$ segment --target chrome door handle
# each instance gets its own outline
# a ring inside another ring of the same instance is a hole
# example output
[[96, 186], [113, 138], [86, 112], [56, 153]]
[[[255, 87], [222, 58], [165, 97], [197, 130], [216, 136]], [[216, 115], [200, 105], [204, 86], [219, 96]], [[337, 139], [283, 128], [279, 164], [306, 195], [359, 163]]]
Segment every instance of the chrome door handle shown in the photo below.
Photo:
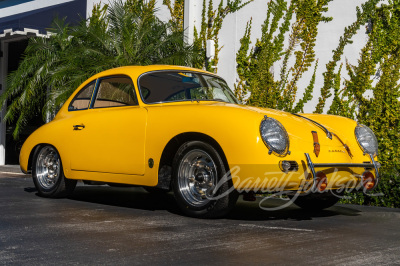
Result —
[[73, 125], [74, 130], [81, 130], [85, 128], [85, 125], [81, 124], [79, 125]]

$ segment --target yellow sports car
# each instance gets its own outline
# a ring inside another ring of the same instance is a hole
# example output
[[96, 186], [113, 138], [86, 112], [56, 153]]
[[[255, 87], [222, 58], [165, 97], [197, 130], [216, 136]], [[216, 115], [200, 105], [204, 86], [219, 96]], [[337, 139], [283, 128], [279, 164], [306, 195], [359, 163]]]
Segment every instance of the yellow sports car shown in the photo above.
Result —
[[47, 197], [62, 197], [72, 193], [79, 179], [88, 184], [127, 184], [145, 187], [150, 193], [160, 193], [172, 190], [178, 205], [185, 214], [196, 217], [221, 217], [230, 211], [241, 193], [245, 200], [254, 200], [254, 193], [285, 193], [299, 206], [306, 209], [323, 209], [335, 204], [344, 190], [371, 190], [377, 185], [379, 164], [376, 160], [378, 144], [374, 133], [367, 127], [347, 118], [315, 114], [295, 114], [274, 110], [241, 105], [234, 96], [224, 80], [214, 74], [193, 68], [173, 66], [127, 66], [104, 71], [90, 78], [75, 91], [60, 110], [54, 120], [35, 131], [25, 142], [20, 153], [20, 165], [23, 172], [31, 172], [35, 186], [41, 195]]

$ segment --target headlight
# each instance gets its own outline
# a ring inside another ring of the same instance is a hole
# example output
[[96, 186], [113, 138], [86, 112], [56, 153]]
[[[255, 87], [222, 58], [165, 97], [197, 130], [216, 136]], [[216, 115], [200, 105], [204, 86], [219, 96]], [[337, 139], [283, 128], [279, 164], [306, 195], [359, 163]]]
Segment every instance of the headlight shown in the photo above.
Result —
[[270, 153], [274, 152], [280, 155], [286, 155], [289, 150], [289, 142], [288, 135], [285, 129], [280, 122], [273, 118], [265, 117], [261, 123], [260, 128], [260, 133], [265, 144], [270, 149]]
[[372, 130], [368, 127], [364, 125], [357, 125], [355, 129], [355, 132], [356, 138], [359, 144], [362, 148], [365, 153], [375, 156], [378, 154], [378, 143], [375, 135]]

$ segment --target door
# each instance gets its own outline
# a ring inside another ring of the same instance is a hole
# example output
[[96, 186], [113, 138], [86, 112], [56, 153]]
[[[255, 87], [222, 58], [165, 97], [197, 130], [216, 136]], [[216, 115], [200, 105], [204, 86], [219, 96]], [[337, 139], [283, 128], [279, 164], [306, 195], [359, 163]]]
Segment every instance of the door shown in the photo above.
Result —
[[[109, 77], [100, 79], [96, 88], [93, 94], [91, 104], [87, 110], [77, 112], [73, 119], [71, 125], [72, 135], [71, 170], [111, 173], [142, 175], [144, 174], [145, 164], [144, 152], [145, 148], [145, 131], [147, 116], [147, 110], [139, 106], [136, 97], [133, 84], [130, 78], [124, 77]], [[71, 105], [75, 104], [71, 101]]]

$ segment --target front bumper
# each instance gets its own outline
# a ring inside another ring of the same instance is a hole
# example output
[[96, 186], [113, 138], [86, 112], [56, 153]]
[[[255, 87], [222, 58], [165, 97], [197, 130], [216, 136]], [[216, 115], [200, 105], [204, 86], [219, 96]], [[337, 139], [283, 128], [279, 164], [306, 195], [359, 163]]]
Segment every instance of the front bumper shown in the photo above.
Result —
[[310, 169], [312, 175], [312, 179], [313, 183], [312, 184], [311, 191], [316, 191], [317, 189], [317, 179], [316, 168], [336, 168], [334, 169], [343, 168], [363, 168], [366, 170], [373, 169], [375, 173], [375, 183], [374, 187], [369, 190], [371, 190], [375, 188], [379, 182], [379, 171], [380, 164], [374, 160], [374, 159], [373, 155], [369, 154], [371, 162], [369, 163], [313, 163], [308, 153], [305, 153], [308, 168]]

